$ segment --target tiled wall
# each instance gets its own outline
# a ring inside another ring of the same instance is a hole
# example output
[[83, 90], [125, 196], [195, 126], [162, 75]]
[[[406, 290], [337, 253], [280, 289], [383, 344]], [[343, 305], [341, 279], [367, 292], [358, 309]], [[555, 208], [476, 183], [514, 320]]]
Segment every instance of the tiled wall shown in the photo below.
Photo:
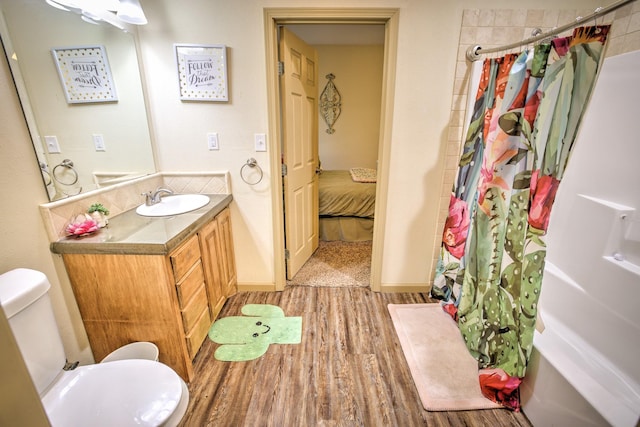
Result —
[[[579, 16], [589, 16], [594, 10], [542, 10], [466, 9], [463, 14], [458, 53], [458, 58], [448, 134], [448, 141], [445, 160], [445, 169], [441, 191], [438, 228], [442, 231], [446, 219], [451, 191], [456, 175], [461, 146], [467, 95], [470, 63], [466, 60], [465, 53], [470, 46], [479, 45], [486, 49], [505, 45], [531, 37], [533, 29], [540, 28], [544, 31], [573, 22]], [[640, 49], [640, 0], [638, 0], [597, 19], [598, 24], [611, 23], [612, 27], [605, 56], [611, 56]], [[442, 234], [438, 233], [434, 244], [436, 249], [440, 248]], [[434, 264], [440, 251], [436, 250]]]
[[169, 188], [177, 194], [195, 193], [208, 194], [231, 194], [229, 172], [195, 173], [157, 173], [144, 177], [97, 190], [88, 192], [61, 200], [41, 205], [40, 209], [50, 241], [55, 241], [65, 236], [65, 229], [70, 220], [77, 215], [85, 212], [94, 203], [102, 203], [110, 212], [110, 218], [136, 207], [145, 201], [141, 193], [154, 190], [159, 187]]

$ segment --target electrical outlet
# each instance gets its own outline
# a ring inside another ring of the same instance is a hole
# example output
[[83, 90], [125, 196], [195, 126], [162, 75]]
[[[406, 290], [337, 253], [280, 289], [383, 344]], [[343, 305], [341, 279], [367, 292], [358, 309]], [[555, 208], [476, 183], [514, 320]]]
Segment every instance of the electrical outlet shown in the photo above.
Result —
[[263, 152], [267, 151], [266, 142], [266, 135], [264, 134], [254, 134], [255, 147], [255, 151], [258, 152]]
[[56, 136], [44, 136], [45, 144], [49, 153], [59, 153], [61, 152], [59, 144]]
[[96, 151], [106, 151], [106, 148], [103, 135], [101, 134], [93, 134], [92, 136], [94, 145]]
[[211, 150], [219, 150], [219, 145], [218, 134], [216, 133], [208, 133], [207, 135], [208, 149]]

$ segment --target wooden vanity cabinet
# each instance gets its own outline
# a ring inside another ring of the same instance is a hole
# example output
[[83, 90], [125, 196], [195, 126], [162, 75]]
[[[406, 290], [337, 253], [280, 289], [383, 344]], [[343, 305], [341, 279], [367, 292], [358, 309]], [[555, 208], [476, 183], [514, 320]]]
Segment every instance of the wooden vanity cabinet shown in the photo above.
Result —
[[194, 235], [185, 243], [169, 255], [171, 263], [178, 303], [189, 356], [192, 360], [206, 336], [209, 327], [212, 322], [211, 313], [209, 306], [203, 268], [203, 264], [197, 235]]
[[220, 249], [221, 253], [219, 259], [221, 264], [220, 269], [222, 273], [223, 287], [227, 295], [231, 295], [237, 293], [237, 277], [233, 242], [232, 238], [230, 210], [227, 208], [216, 217], [217, 223], [220, 230]]
[[115, 349], [134, 341], [149, 341], [158, 345], [160, 361], [170, 366], [186, 381], [190, 381], [193, 376], [192, 362], [227, 297], [236, 291], [236, 277], [228, 207], [167, 255], [101, 254], [62, 254], [95, 359], [99, 361]]
[[237, 281], [234, 250], [231, 232], [230, 213], [228, 208], [223, 211], [212, 221], [203, 227], [198, 234], [200, 243], [201, 251], [205, 255], [204, 271], [208, 288], [209, 304], [211, 311], [212, 319], [217, 317], [227, 296], [235, 294], [237, 290]]

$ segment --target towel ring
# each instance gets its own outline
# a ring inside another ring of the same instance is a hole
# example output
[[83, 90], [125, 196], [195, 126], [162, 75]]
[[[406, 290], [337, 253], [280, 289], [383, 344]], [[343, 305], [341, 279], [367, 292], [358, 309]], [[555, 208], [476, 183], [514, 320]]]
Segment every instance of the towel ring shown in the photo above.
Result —
[[[78, 179], [78, 173], [74, 167], [74, 163], [69, 159], [64, 159], [62, 162], [54, 167], [52, 173], [54, 179], [59, 183], [65, 185], [73, 185], [77, 183]], [[73, 182], [64, 182], [57, 177], [56, 172], [59, 167], [63, 167], [69, 170], [73, 173]]]
[[45, 186], [48, 186], [52, 184], [52, 179], [51, 174], [50, 174], [47, 169], [47, 165], [43, 162], [39, 163], [42, 175], [45, 182]]
[[[249, 185], [255, 185], [262, 181], [263, 176], [263, 172], [261, 168], [258, 164], [256, 159], [252, 158], [249, 158], [246, 163], [242, 166], [240, 172], [240, 176], [243, 181]], [[254, 182], [250, 182], [244, 177], [244, 173], [245, 169], [247, 166], [253, 169], [253, 168], [257, 168], [259, 172], [259, 178]]]

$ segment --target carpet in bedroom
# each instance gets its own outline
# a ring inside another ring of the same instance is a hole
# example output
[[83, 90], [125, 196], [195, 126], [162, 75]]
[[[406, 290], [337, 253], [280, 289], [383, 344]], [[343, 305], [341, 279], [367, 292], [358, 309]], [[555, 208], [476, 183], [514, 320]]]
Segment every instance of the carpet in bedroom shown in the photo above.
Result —
[[292, 279], [287, 281], [287, 286], [332, 287], [368, 287], [370, 279], [372, 242], [368, 241], [359, 242], [321, 241], [317, 250]]

